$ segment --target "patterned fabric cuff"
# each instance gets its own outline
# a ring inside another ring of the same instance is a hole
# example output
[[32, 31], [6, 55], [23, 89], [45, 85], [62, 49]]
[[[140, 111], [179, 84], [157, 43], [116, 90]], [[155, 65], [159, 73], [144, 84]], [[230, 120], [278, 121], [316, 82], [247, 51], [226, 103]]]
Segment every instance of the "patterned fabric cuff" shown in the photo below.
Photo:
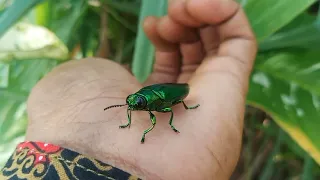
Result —
[[62, 180], [75, 179], [80, 180], [84, 179], [104, 180], [106, 179], [111, 180], [117, 179], [122, 180], [134, 180], [139, 178], [121, 170], [97, 160], [80, 154], [71, 150], [50, 144], [39, 142], [33, 142], [27, 141], [19, 144], [16, 148], [14, 152], [0, 172], [0, 179], [9, 179], [13, 180], [28, 179], [33, 179]]

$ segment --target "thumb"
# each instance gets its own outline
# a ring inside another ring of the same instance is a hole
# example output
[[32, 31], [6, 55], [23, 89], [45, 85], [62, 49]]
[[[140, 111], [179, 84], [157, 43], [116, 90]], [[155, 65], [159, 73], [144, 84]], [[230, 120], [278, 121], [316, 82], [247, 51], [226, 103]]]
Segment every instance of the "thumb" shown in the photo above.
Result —
[[[212, 26], [216, 28], [219, 44], [218, 49], [206, 49], [207, 53], [207, 57], [203, 60], [201, 64], [189, 81], [190, 87], [190, 94], [189, 98], [194, 100], [202, 106], [198, 110], [201, 117], [201, 132], [207, 132], [206, 137], [211, 136], [207, 139], [208, 147], [219, 161], [224, 163], [224, 167], [234, 168], [240, 152], [246, 96], [248, 89], [249, 80], [257, 50], [256, 40], [244, 12], [240, 6], [228, 14], [224, 14], [225, 18], [218, 22], [207, 17], [216, 17], [212, 8], [218, 8], [218, 2], [224, 3], [226, 8], [230, 6], [225, 4], [236, 3], [233, 1], [188, 0], [187, 7], [188, 14], [198, 21]], [[208, 52], [215, 52], [211, 54]]]

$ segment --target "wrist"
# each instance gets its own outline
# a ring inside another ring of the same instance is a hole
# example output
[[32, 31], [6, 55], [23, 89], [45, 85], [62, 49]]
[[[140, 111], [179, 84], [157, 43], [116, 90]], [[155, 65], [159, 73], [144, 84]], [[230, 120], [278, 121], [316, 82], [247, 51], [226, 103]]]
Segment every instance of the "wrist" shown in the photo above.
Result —
[[[96, 142], [94, 135], [87, 135], [87, 137], [79, 138], [74, 138], [80, 135], [69, 135], [70, 131], [66, 132], [63, 128], [56, 129], [52, 128], [48, 131], [48, 129], [43, 129], [38, 126], [30, 125], [28, 128], [25, 141], [29, 141], [49, 144], [53, 146], [57, 146], [80, 154], [80, 155], [88, 158], [97, 160], [126, 172], [137, 176], [141, 178], [145, 178], [149, 171], [145, 170], [141, 170], [136, 164], [129, 163], [132, 161], [123, 157], [118, 153], [111, 149], [111, 144], [106, 143]], [[71, 125], [77, 130], [77, 124]]]

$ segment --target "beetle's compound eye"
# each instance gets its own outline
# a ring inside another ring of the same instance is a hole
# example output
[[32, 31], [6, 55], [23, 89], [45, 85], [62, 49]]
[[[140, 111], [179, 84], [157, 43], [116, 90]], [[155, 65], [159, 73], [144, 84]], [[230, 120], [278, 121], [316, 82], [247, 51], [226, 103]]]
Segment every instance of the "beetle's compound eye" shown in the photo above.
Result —
[[130, 100], [132, 95], [130, 95], [126, 98], [126, 102], [129, 106], [131, 103], [131, 101]]
[[144, 97], [138, 96], [136, 99], [136, 107], [139, 108], [144, 108], [145, 107], [147, 102], [146, 101]]

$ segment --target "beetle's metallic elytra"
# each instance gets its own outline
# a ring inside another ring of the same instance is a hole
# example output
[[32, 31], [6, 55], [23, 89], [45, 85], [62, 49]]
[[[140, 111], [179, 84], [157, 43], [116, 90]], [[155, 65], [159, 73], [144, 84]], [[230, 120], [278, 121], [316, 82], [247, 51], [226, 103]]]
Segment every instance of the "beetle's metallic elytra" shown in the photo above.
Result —
[[126, 104], [118, 105], [113, 105], [108, 107], [103, 110], [105, 110], [116, 107], [120, 107], [128, 105], [127, 112], [128, 119], [128, 123], [124, 125], [119, 126], [119, 128], [125, 128], [131, 125], [131, 111], [148, 111], [149, 113], [152, 126], [145, 130], [140, 143], [144, 143], [145, 139], [145, 135], [153, 129], [156, 123], [156, 117], [151, 111], [161, 112], [166, 113], [171, 113], [171, 118], [170, 116], [169, 124], [175, 132], [180, 133], [172, 124], [173, 120], [173, 112], [171, 107], [180, 103], [182, 103], [187, 111], [189, 109], [194, 109], [200, 106], [199, 104], [194, 106], [188, 107], [183, 100], [186, 98], [189, 93], [189, 85], [187, 84], [164, 83], [162, 84], [156, 84], [144, 87], [137, 92], [128, 96], [126, 100]]

